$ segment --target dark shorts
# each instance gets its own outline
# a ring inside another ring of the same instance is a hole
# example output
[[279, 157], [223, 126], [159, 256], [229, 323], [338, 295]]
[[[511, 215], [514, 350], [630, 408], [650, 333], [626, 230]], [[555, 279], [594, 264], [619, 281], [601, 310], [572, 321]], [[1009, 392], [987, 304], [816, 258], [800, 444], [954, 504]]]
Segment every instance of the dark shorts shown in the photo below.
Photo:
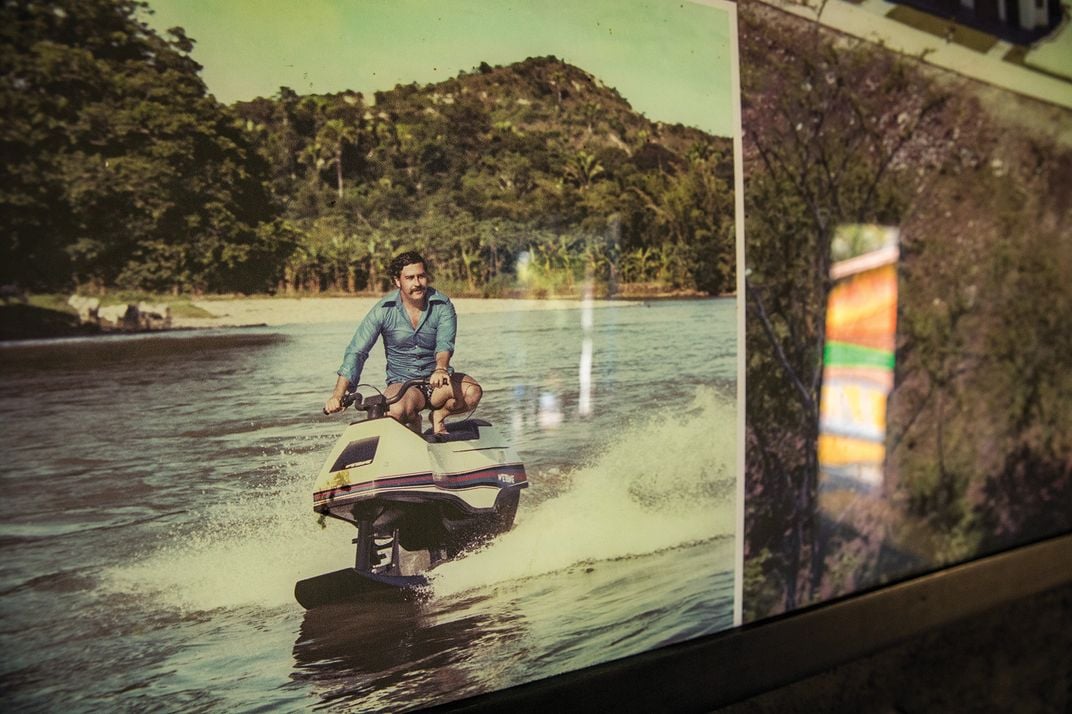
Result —
[[[434, 390], [434, 388], [428, 383], [426, 382], [422, 384], [415, 385], [410, 388], [418, 389], [425, 399], [425, 403], [422, 409], [431, 407], [431, 396]], [[454, 367], [448, 367], [448, 375], [453, 379], [455, 372]], [[426, 379], [430, 378], [431, 374], [424, 378]]]
[[[418, 409], [422, 410], [431, 406], [431, 395], [433, 391], [433, 387], [428, 383], [426, 382], [421, 384], [413, 385], [410, 389], [415, 389], [419, 391], [424, 398], [424, 405]], [[400, 383], [391, 383], [395, 385]], [[388, 386], [393, 386], [389, 384]]]
[[426, 382], [416, 386], [424, 397], [425, 401], [425, 407], [429, 407], [431, 404], [431, 396], [434, 390], [434, 388], [428, 383]]

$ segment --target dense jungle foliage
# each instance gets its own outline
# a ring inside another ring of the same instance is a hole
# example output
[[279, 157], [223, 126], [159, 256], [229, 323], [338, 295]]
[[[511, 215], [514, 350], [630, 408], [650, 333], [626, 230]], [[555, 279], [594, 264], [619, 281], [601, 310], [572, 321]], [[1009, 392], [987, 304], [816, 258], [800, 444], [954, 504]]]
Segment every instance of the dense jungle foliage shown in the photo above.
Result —
[[[745, 608], [749, 619], [781, 612], [1072, 528], [1072, 295], [1072, 151], [1067, 140], [1072, 112], [974, 83], [865, 42], [846, 38], [756, 2], [739, 4], [746, 187], [747, 333]], [[888, 408], [886, 480], [882, 493], [869, 496], [821, 489], [816, 451], [831, 243], [836, 225], [863, 221], [898, 226], [902, 232], [895, 383]]]
[[735, 289], [732, 142], [697, 130], [648, 121], [598, 79], [553, 57], [529, 59], [507, 67], [480, 66], [439, 84], [400, 86], [367, 98], [356, 92], [302, 96], [283, 86], [275, 96], [224, 107], [209, 94], [190, 55], [194, 42], [178, 27], [161, 37], [143, 21], [146, 5], [135, 0], [31, 0], [3, 3], [0, 96], [6, 117], [2, 135], [0, 280], [36, 290], [137, 289], [161, 292], [281, 291], [378, 291], [386, 287], [385, 266], [399, 250], [413, 248], [426, 252], [442, 285], [473, 294], [568, 291], [587, 278], [612, 294], [621, 283], [646, 283], [652, 289], [723, 293]]

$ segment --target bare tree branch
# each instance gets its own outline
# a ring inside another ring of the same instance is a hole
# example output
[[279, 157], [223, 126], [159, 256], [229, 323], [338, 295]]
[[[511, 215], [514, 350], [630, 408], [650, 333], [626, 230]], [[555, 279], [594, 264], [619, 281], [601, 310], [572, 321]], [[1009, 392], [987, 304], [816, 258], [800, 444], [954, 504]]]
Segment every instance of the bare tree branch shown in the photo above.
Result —
[[800, 397], [802, 404], [809, 414], [816, 412], [815, 403], [808, 389], [800, 380], [785, 354], [781, 344], [776, 335], [758, 290], [752, 285], [750, 280], [746, 277], [746, 294], [753, 304], [753, 313], [758, 317], [777, 360], [787, 378]]

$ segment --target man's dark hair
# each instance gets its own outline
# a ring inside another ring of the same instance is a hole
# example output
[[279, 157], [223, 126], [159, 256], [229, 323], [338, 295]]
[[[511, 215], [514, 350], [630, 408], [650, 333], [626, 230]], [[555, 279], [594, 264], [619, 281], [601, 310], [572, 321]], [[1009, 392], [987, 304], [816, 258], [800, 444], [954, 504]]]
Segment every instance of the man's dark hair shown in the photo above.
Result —
[[420, 263], [424, 266], [426, 272], [430, 273], [429, 266], [423, 257], [415, 251], [406, 251], [396, 256], [390, 264], [389, 269], [390, 277], [395, 280], [399, 280], [403, 269], [408, 265]]

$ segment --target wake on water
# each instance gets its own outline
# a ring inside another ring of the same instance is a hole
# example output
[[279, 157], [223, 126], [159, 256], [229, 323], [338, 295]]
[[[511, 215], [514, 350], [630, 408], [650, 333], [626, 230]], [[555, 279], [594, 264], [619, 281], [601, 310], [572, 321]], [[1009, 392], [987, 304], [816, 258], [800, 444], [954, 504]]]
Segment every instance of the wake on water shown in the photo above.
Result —
[[295, 604], [293, 592], [295, 581], [353, 564], [353, 546], [349, 543], [355, 531], [352, 526], [327, 520], [322, 526], [311, 509], [311, 484], [322, 463], [322, 452], [294, 456], [283, 467], [286, 473], [301, 477], [282, 479], [274, 486], [244, 494], [207, 508], [196, 531], [146, 555], [137, 563], [113, 569], [105, 580], [112, 589], [152, 596], [156, 603], [186, 612], [253, 606], [276, 607]]
[[660, 412], [640, 426], [618, 434], [592, 462], [571, 472], [567, 489], [530, 510], [524, 509], [524, 495], [514, 528], [476, 552], [438, 567], [430, 576], [435, 595], [446, 596], [487, 585], [559, 571], [580, 564], [647, 554], [732, 533], [735, 525], [734, 495], [735, 483], [736, 420], [734, 406], [711, 389], [699, 389], [690, 408]]
[[[736, 406], [711, 388], [698, 389], [690, 408], [667, 410], [616, 435], [594, 460], [567, 473], [567, 486], [529, 509], [523, 494], [514, 528], [479, 550], [436, 568], [430, 575], [432, 597], [444, 597], [506, 581], [528, 578], [591, 562], [639, 556], [732, 534], [735, 524]], [[287, 471], [301, 474], [266, 492], [253, 493], [215, 507], [203, 518], [203, 526], [180, 543], [152, 553], [142, 562], [113, 570], [107, 580], [113, 589], [152, 595], [156, 602], [190, 612], [251, 606], [270, 607], [292, 605], [295, 581], [353, 564], [352, 526], [330, 520], [322, 528], [311, 511], [310, 476], [318, 471], [322, 454], [307, 454], [287, 465]]]

